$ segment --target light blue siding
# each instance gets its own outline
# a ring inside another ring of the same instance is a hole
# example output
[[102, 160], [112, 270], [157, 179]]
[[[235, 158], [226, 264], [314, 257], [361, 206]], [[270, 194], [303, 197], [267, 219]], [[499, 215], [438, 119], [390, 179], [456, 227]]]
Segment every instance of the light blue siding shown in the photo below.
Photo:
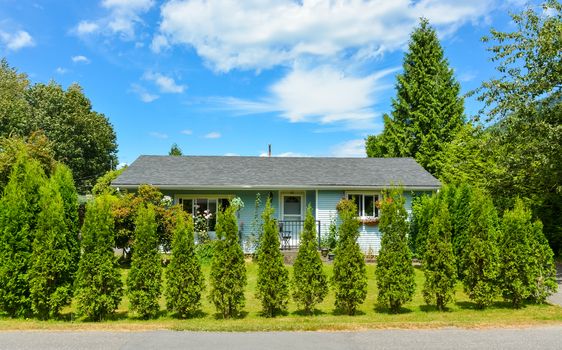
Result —
[[[260, 192], [261, 198], [261, 204], [257, 211], [257, 215], [261, 220], [261, 214], [264, 208], [268, 196], [272, 197], [272, 205], [275, 211], [274, 217], [279, 218], [280, 212], [280, 197], [281, 193], [292, 192], [274, 190], [270, 191], [264, 190], [259, 191], [251, 190], [183, 190], [179, 191], [162, 191], [167, 195], [171, 196], [176, 202], [181, 195], [190, 195], [237, 196], [241, 198], [245, 205], [238, 213], [238, 219], [240, 231], [240, 236], [245, 252], [251, 252], [250, 237], [258, 232], [253, 224], [255, 215], [255, 203], [256, 195]], [[304, 192], [305, 196], [305, 208], [310, 204], [316, 217], [320, 222], [320, 230], [323, 235], [328, 233], [330, 224], [332, 218], [337, 219], [336, 205], [345, 196], [346, 190], [308, 190]], [[374, 226], [361, 225], [358, 242], [362, 250], [366, 252], [371, 248], [376, 255], [380, 249], [381, 235], [378, 225]], [[409, 214], [411, 213], [411, 206], [413, 195], [411, 192], [405, 192], [406, 208]], [[295, 193], [304, 193], [301, 191], [295, 191]]]

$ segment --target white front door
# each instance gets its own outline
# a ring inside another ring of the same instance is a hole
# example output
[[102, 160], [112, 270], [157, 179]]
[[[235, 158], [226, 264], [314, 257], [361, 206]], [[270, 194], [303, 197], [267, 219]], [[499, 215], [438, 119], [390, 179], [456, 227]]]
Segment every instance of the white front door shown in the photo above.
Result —
[[282, 205], [283, 221], [299, 221], [303, 220], [303, 195], [297, 194], [283, 194], [282, 197]]

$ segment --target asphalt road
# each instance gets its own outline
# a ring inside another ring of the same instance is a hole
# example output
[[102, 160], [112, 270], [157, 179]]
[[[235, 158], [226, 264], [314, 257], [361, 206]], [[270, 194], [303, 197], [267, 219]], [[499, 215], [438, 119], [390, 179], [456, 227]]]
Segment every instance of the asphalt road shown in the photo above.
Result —
[[269, 350], [284, 349], [296, 350], [305, 349], [317, 350], [348, 349], [546, 349], [562, 349], [562, 326], [513, 329], [487, 329], [477, 330], [455, 329], [423, 330], [382, 330], [351, 332], [277, 332], [247, 333], [184, 332], [164, 331], [136, 332], [47, 332], [43, 331], [11, 332], [0, 332], [0, 349], [149, 349], [202, 349], [217, 350], [222, 349], [239, 350], [265, 349]]

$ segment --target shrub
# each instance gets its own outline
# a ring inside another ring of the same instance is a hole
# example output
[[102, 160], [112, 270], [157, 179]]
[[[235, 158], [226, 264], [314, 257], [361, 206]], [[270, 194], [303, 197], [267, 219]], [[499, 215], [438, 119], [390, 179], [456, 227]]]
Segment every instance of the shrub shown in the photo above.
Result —
[[309, 314], [314, 310], [315, 306], [323, 301], [328, 292], [327, 280], [322, 268], [323, 266], [317, 247], [317, 238], [316, 224], [310, 204], [307, 210], [304, 226], [304, 229], [301, 235], [299, 248], [297, 256], [293, 266], [293, 298], [299, 307]]
[[359, 246], [356, 241], [359, 235], [359, 222], [356, 217], [357, 209], [355, 205], [352, 201], [343, 199], [339, 202], [337, 208], [341, 223], [338, 232], [339, 236], [335, 251], [334, 268], [333, 276], [331, 281], [335, 289], [335, 308], [349, 315], [354, 315], [358, 306], [364, 302], [367, 292], [367, 281], [365, 260]]
[[157, 226], [154, 208], [152, 204], [139, 207], [135, 225], [135, 240], [133, 245], [134, 251], [132, 256], [131, 267], [127, 280], [128, 294], [130, 305], [130, 310], [137, 313], [143, 318], [156, 317], [159, 311], [159, 299], [161, 292], [161, 277], [162, 271], [160, 255], [158, 249], [158, 245]]
[[406, 210], [404, 206], [405, 200], [400, 191], [394, 188], [390, 193], [384, 194], [381, 209], [380, 222], [379, 227], [382, 234], [381, 249], [380, 249], [375, 272], [378, 289], [377, 303], [382, 304], [386, 304], [392, 312], [397, 313], [404, 303], [411, 300], [415, 290], [414, 271], [412, 263], [412, 255], [407, 243], [407, 234], [409, 230]]
[[463, 260], [462, 258], [463, 252], [468, 243], [468, 227], [470, 220], [470, 204], [473, 190], [471, 186], [467, 184], [461, 184], [457, 190], [453, 207], [450, 211], [450, 214], [452, 222], [452, 237], [453, 251], [456, 258], [457, 272], [458, 277], [462, 279], [464, 268], [462, 264]]
[[195, 253], [194, 240], [194, 229], [192, 216], [181, 213], [177, 213], [176, 224], [173, 236], [172, 247], [172, 258], [166, 272], [167, 279], [166, 292], [166, 302], [168, 311], [175, 311], [182, 317], [187, 317], [192, 315], [200, 309], [201, 303], [201, 295], [204, 288], [204, 280], [200, 263]]
[[57, 181], [54, 176], [42, 186], [40, 192], [38, 222], [36, 228], [29, 274], [30, 294], [33, 312], [41, 319], [58, 316], [62, 307], [70, 303], [72, 294], [72, 258], [67, 239], [67, 226], [63, 201]]
[[498, 236], [498, 220], [496, 210], [489, 195], [481, 190], [474, 190], [470, 203], [470, 218], [467, 230], [468, 243], [464, 249], [462, 266], [464, 267], [463, 278], [464, 289], [470, 299], [476, 303], [477, 307], [481, 309], [491, 304], [498, 295], [499, 253], [497, 244]]
[[215, 247], [211, 265], [210, 282], [211, 288], [209, 299], [223, 318], [238, 317], [245, 303], [244, 288], [246, 284], [246, 270], [244, 258], [244, 254], [238, 240], [238, 227], [235, 213], [236, 208], [229, 206], [222, 211], [218, 211], [216, 228], [217, 240], [215, 243]]
[[456, 280], [456, 268], [451, 239], [451, 222], [446, 203], [441, 203], [438, 209], [430, 227], [423, 262], [423, 266], [425, 278], [423, 293], [424, 299], [427, 304], [435, 303], [439, 310], [444, 310], [447, 304], [453, 300], [454, 296]]
[[75, 291], [78, 313], [85, 315], [92, 320], [101, 321], [116, 310], [121, 300], [123, 292], [121, 276], [113, 250], [114, 246], [114, 221], [111, 214], [113, 198], [107, 194], [96, 198], [87, 204], [84, 222], [82, 229], [82, 253], [75, 281]]
[[30, 285], [27, 277], [31, 263], [32, 245], [37, 222], [37, 216], [40, 210], [39, 203], [39, 190], [45, 181], [45, 176], [40, 164], [35, 160], [30, 158], [27, 153], [23, 152], [18, 155], [0, 201], [0, 308], [13, 317], [28, 316], [31, 312]]
[[271, 206], [270, 199], [268, 199], [264, 210], [262, 214], [263, 224], [263, 231], [257, 253], [258, 272], [257, 283], [256, 298], [260, 300], [262, 305], [262, 314], [268, 317], [273, 317], [278, 313], [286, 311], [289, 298], [289, 274], [284, 265], [283, 256], [280, 250], [279, 230], [276, 222], [273, 217], [274, 210]]

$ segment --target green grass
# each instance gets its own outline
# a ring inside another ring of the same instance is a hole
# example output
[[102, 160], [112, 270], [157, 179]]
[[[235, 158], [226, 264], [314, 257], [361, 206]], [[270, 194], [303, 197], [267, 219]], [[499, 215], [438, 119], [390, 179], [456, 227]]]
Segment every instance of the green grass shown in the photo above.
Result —
[[[161, 299], [162, 315], [159, 319], [141, 320], [127, 314], [128, 299], [124, 298], [115, 317], [111, 320], [99, 323], [89, 322], [74, 318], [72, 306], [64, 310], [63, 320], [44, 321], [17, 319], [11, 319], [0, 316], [0, 330], [37, 329], [70, 330], [104, 329], [109, 330], [138, 330], [161, 329], [219, 331], [326, 330], [355, 330], [379, 328], [433, 328], [454, 326], [467, 328], [528, 326], [535, 325], [562, 324], [562, 307], [550, 305], [539, 305], [529, 304], [518, 310], [510, 308], [508, 304], [499, 300], [490, 308], [478, 311], [462, 291], [462, 285], [457, 286], [456, 302], [445, 312], [440, 312], [424, 303], [421, 291], [423, 284], [423, 273], [416, 268], [417, 291], [412, 302], [406, 304], [400, 314], [389, 314], [387, 310], [376, 308], [375, 304], [377, 292], [374, 276], [374, 264], [368, 264], [367, 269], [369, 279], [367, 300], [359, 308], [358, 316], [337, 315], [334, 311], [334, 294], [331, 290], [325, 301], [319, 306], [314, 316], [302, 316], [296, 309], [296, 305], [291, 301], [289, 305], [289, 313], [275, 318], [265, 318], [260, 316], [260, 303], [254, 298], [257, 270], [257, 266], [252, 263], [247, 263], [248, 283], [246, 294], [246, 304], [243, 317], [239, 319], [223, 320], [218, 318], [213, 307], [205, 296], [201, 316], [183, 321], [165, 312], [165, 299]], [[325, 265], [325, 272], [331, 277], [332, 265]], [[209, 266], [204, 266], [206, 278], [209, 273]], [[127, 270], [123, 270], [123, 278], [125, 282]]]

